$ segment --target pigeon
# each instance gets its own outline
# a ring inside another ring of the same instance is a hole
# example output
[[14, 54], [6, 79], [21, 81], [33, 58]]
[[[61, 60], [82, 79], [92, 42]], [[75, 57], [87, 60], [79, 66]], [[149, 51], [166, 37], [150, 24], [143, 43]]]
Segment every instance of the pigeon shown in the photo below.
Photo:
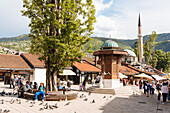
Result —
[[57, 103], [56, 104], [51, 107], [58, 108]]
[[43, 100], [39, 105], [41, 105], [45, 102]]
[[102, 97], [105, 98], [106, 98], [106, 96]]
[[82, 98], [81, 94], [80, 97], [81, 98]]
[[95, 100], [93, 99], [92, 103], [95, 103]]
[[44, 108], [40, 108], [40, 111], [44, 110]]
[[35, 102], [33, 101], [29, 102], [32, 104], [35, 104]]
[[47, 106], [49, 104], [47, 103], [43, 106]]
[[84, 101], [87, 101], [88, 99], [89, 98], [85, 98]]
[[1, 104], [4, 104], [4, 99], [2, 99], [1, 102]]
[[49, 107], [52, 111], [53, 109], [53, 108], [50, 104]]
[[2, 112], [6, 113], [10, 112], [10, 110], [6, 110], [6, 109]]
[[91, 92], [89, 92], [88, 94], [90, 97], [91, 93]]
[[19, 101], [18, 104], [21, 104], [21, 101]]
[[12, 104], [16, 101], [14, 99], [11, 99], [10, 104]]
[[33, 107], [35, 105], [33, 104], [29, 107]]
[[4, 104], [4, 101], [2, 101], [1, 104]]
[[43, 107], [45, 108], [43, 109], [48, 109], [48, 105], [47, 105]]
[[70, 104], [71, 103], [69, 102], [64, 105], [66, 106]]

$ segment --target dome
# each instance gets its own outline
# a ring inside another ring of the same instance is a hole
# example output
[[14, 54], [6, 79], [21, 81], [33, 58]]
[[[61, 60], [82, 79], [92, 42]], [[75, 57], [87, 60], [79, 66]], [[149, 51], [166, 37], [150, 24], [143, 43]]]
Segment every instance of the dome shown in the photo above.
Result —
[[126, 49], [123, 51], [127, 51], [128, 52], [128, 56], [131, 56], [136, 57], [136, 54], [131, 50]]
[[119, 47], [117, 43], [114, 41], [110, 40], [106, 40], [101, 47], [103, 48], [104, 47]]

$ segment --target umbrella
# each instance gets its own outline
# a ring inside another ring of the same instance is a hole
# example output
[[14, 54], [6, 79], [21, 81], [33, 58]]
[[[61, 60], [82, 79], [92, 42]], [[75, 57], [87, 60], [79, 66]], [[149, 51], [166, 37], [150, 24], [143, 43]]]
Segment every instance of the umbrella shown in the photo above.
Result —
[[158, 76], [159, 75], [152, 75], [152, 77], [153, 77], [157, 80], [165, 80], [166, 78]]
[[152, 77], [145, 74], [145, 73], [141, 73], [143, 74], [135, 75], [135, 77], [140, 77], [145, 78], [152, 79]]
[[62, 74], [61, 72], [59, 75], [76, 75], [76, 73], [75, 73], [71, 70], [64, 69]]
[[123, 78], [129, 78], [127, 76], [121, 73], [119, 73], [119, 77], [122, 79]]

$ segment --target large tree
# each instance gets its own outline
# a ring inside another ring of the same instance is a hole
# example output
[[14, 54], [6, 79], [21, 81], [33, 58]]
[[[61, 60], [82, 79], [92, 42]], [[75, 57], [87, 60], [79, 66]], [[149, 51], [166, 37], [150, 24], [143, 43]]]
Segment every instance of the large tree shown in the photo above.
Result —
[[144, 55], [146, 60], [148, 64], [150, 64], [154, 67], [156, 66], [158, 59], [157, 61], [157, 57], [155, 57], [155, 46], [156, 46], [161, 42], [157, 42], [155, 41], [158, 35], [158, 33], [157, 35], [155, 31], [154, 30], [149, 38], [150, 39], [146, 41], [144, 45]]
[[166, 53], [161, 50], [156, 50], [155, 52], [155, 56], [156, 56], [158, 60], [156, 68], [158, 69], [162, 69], [162, 71], [167, 72], [169, 72], [170, 70], [170, 52], [168, 52]]
[[133, 51], [136, 55], [139, 59], [139, 51], [138, 53], [139, 49], [138, 44], [138, 40], [136, 40], [135, 45], [135, 47]]
[[84, 51], [82, 51], [82, 48], [85, 43], [89, 41], [89, 38], [92, 33], [93, 29], [93, 24], [95, 21], [95, 9], [93, 3], [92, 5], [92, 0], [88, 0], [84, 1], [80, 0], [23, 0], [24, 5], [22, 6], [26, 9], [22, 11], [22, 12], [24, 16], [26, 16], [31, 19], [31, 23], [28, 25], [31, 27], [30, 34], [29, 36], [32, 37], [31, 43], [31, 52], [40, 56], [39, 59], [44, 61], [47, 68], [46, 79], [46, 83], [47, 91], [53, 91], [57, 90], [56, 86], [56, 82], [57, 76], [67, 65], [72, 65], [74, 61], [75, 61], [81, 58], [84, 53]]
[[145, 40], [147, 41], [145, 42], [143, 47], [144, 51], [145, 63], [147, 63], [147, 65], [150, 61], [150, 53], [149, 44], [149, 40]]

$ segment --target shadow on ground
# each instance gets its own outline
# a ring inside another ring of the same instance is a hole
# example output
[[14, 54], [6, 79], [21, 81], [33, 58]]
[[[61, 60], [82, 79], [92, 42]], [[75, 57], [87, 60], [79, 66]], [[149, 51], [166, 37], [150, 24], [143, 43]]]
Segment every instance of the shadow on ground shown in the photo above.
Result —
[[165, 104], [167, 105], [162, 105], [162, 103], [158, 103], [157, 100], [157, 96], [155, 95], [151, 95], [148, 97], [147, 98], [145, 94], [141, 94], [143, 95], [132, 95], [128, 97], [117, 97], [107, 104], [100, 109], [101, 111], [102, 109], [103, 113], [170, 113], [170, 103]]

